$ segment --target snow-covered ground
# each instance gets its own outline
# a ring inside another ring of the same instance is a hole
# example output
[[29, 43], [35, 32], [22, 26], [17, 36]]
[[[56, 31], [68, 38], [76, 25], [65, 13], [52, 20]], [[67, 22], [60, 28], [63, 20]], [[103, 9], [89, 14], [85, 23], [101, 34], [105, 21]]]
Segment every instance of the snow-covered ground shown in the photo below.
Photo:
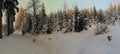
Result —
[[[51, 54], [120, 54], [120, 41], [119, 43], [120, 39], [120, 35], [119, 37], [120, 30], [120, 26], [109, 26], [109, 33], [98, 35], [96, 37], [93, 29], [89, 29], [88, 31], [83, 31], [79, 33], [66, 33], [56, 32], [50, 35], [40, 35], [36, 42], [39, 46], [45, 48], [48, 53]], [[109, 36], [112, 36], [112, 41], [108, 41], [107, 37]]]
[[46, 52], [42, 49], [31, 42], [26, 39], [27, 38], [20, 36], [22, 35], [16, 34], [12, 34], [12, 35], [8, 37], [4, 37], [3, 39], [0, 39], [0, 54], [49, 54]]
[[[29, 34], [26, 34], [24, 37], [18, 34], [20, 33], [16, 32], [10, 36], [8, 37], [4, 37], [4, 38], [0, 40], [0, 54], [120, 54], [120, 41], [119, 43], [120, 39], [120, 35], [119, 37], [120, 30], [120, 26], [108, 26], [109, 30], [109, 33], [107, 33], [95, 36], [94, 29], [95, 28], [91, 28], [87, 31], [83, 31], [79, 33], [71, 33], [73, 32], [69, 33], [55, 32], [52, 34], [48, 35], [44, 34], [46, 35], [41, 35], [35, 36], [35, 37]], [[107, 38], [108, 36], [112, 36], [112, 40], [110, 41], [109, 42]], [[35, 43], [32, 42], [28, 39], [36, 39]], [[35, 45], [36, 44], [38, 45]]]

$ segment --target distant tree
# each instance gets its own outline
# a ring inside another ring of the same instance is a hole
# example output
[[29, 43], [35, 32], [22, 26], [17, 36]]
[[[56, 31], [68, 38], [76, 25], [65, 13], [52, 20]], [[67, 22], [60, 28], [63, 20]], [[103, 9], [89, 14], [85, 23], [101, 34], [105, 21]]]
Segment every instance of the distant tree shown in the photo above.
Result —
[[67, 31], [68, 33], [69, 28], [68, 30], [68, 26], [69, 16], [67, 12], [67, 11], [64, 10], [63, 13], [63, 23], [64, 21], [63, 26], [65, 34]]
[[58, 27], [59, 22], [59, 20], [58, 22], [59, 17], [57, 13], [54, 13], [53, 16], [53, 26], [54, 30], [53, 28], [54, 31], [59, 31], [59, 25]]
[[98, 13], [98, 21], [101, 23], [105, 23], [105, 19], [104, 14], [102, 9], [100, 9]]
[[73, 15], [74, 11], [72, 9], [68, 9], [67, 11], [68, 17], [68, 28], [69, 32], [72, 32], [74, 27], [73, 20], [74, 22]]
[[[120, 12], [120, 2], [117, 4], [118, 6], [117, 7], [118, 7], [118, 11]], [[120, 14], [120, 13], [119, 13]]]
[[32, 17], [33, 17], [30, 13], [26, 13], [26, 17], [23, 22], [22, 27], [22, 35], [26, 34], [27, 33], [31, 33], [32, 27]]
[[97, 11], [95, 5], [93, 8], [93, 17], [95, 21], [96, 23], [97, 21]]
[[60, 9], [60, 12], [59, 10], [57, 14], [58, 14], [59, 25], [60, 27], [59, 28], [61, 32], [63, 28], [63, 13]]
[[52, 12], [48, 18], [47, 16], [48, 20], [47, 25], [47, 29], [46, 33], [49, 34], [51, 34], [53, 30], [53, 23], [52, 16], [53, 18], [52, 14]]
[[42, 3], [40, 12], [37, 16], [37, 18], [35, 22], [36, 23], [35, 28], [35, 33], [38, 34], [42, 33], [44, 29], [43, 30], [45, 24], [46, 26], [47, 23], [47, 15], [46, 15], [44, 3]]
[[84, 11], [86, 10], [82, 10], [81, 12], [80, 10], [79, 16], [78, 14], [79, 18], [78, 21], [79, 19], [78, 24], [78, 31], [76, 32], [80, 32], [85, 29], [86, 30], [87, 30], [86, 26], [87, 24], [87, 20], [86, 22], [87, 16], [86, 14], [88, 14]]
[[93, 15], [96, 16], [97, 16], [97, 11], [95, 5], [93, 8]]
[[74, 32], [78, 32], [78, 30], [79, 28], [78, 29], [79, 25], [78, 20], [79, 22], [78, 18], [79, 10], [77, 6], [77, 4], [74, 8], [74, 19], [75, 21]]
[[116, 22], [119, 23], [120, 15], [120, 2], [116, 3], [112, 4], [114, 3], [110, 4], [110, 5], [106, 11], [105, 12], [106, 23], [109, 24], [115, 25]]
[[[30, 0], [30, 2], [28, 4], [27, 9], [26, 9], [29, 14], [30, 12], [33, 16], [34, 17], [30, 19], [32, 19], [32, 27], [31, 32], [34, 36], [36, 33], [37, 26], [36, 26], [38, 22], [37, 19], [38, 21], [37, 15], [39, 12], [40, 7], [41, 5], [39, 0]], [[31, 13], [31, 12], [32, 12], [33, 13]]]

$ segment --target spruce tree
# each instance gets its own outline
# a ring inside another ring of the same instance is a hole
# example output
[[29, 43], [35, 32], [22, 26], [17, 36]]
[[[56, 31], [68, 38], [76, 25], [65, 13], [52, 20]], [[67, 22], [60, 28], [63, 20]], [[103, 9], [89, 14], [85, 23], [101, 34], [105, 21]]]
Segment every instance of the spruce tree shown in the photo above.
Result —
[[52, 26], [53, 22], [52, 21], [52, 15], [46, 18], [49, 18], [48, 21], [47, 25], [48, 23], [47, 28], [47, 29], [46, 33], [49, 34], [51, 34], [53, 29]]
[[4, 0], [4, 1], [3, 5], [4, 3], [3, 9], [7, 10], [7, 14], [6, 12], [7, 18], [7, 25], [8, 23], [7, 32], [8, 33], [7, 36], [8, 36], [12, 33], [14, 32], [13, 23], [15, 20], [15, 16], [16, 12], [15, 14], [15, 8], [18, 12], [17, 4], [18, 6], [18, 1], [16, 0]]
[[28, 14], [27, 12], [26, 17], [23, 23], [22, 28], [22, 35], [23, 35], [27, 33], [31, 33], [32, 27], [32, 17], [33, 17], [29, 12]]
[[61, 9], [59, 12], [58, 10], [58, 12], [59, 24], [60, 31], [62, 31], [63, 27], [63, 13]]
[[101, 23], [105, 23], [105, 19], [102, 9], [100, 9], [98, 13], [98, 21]]
[[69, 31], [67, 31], [68, 29], [68, 16], [65, 10], [63, 12], [63, 20], [64, 24], [63, 22], [64, 31], [62, 32], [66, 32], [65, 33]]
[[2, 5], [3, 7], [2, 3], [3, 5], [3, 0], [0, 0], [0, 39], [2, 39]]
[[74, 32], [77, 32], [78, 28], [78, 18], [79, 10], [77, 6], [77, 4], [74, 8], [74, 19], [75, 21]]
[[32, 0], [27, 4], [29, 4], [27, 8], [28, 13], [30, 13], [32, 10], [33, 18], [31, 18], [32, 22], [32, 24], [31, 22], [32, 26], [31, 33], [34, 35], [39, 33], [38, 29], [39, 19], [40, 21], [39, 16], [39, 14], [38, 16], [40, 9], [41, 5], [39, 0]]
[[97, 11], [95, 5], [93, 8], [93, 17], [95, 21], [96, 23], [97, 21]]
[[44, 28], [44, 25], [46, 25], [46, 21], [47, 15], [46, 15], [44, 3], [43, 2], [41, 8], [42, 8], [39, 15], [40, 15], [39, 19], [41, 20], [37, 22], [40, 24], [38, 26], [39, 28], [39, 32], [41, 32], [46, 29], [42, 29]]
[[86, 22], [87, 17], [87, 13], [86, 10], [82, 10], [79, 15], [79, 19], [78, 28], [79, 26], [78, 32], [79, 32], [85, 29], [86, 30], [87, 30], [86, 26], [87, 24], [87, 20]]

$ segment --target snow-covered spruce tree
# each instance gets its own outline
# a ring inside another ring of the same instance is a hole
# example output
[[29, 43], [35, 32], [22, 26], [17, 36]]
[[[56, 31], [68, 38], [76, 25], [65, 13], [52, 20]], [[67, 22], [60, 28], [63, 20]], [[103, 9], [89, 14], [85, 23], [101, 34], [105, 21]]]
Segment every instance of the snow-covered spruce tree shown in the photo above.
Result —
[[66, 11], [63, 11], [63, 31], [64, 33], [69, 32], [68, 22], [69, 20], [69, 16]]
[[106, 12], [107, 24], [110, 24], [114, 25], [116, 20], [118, 17], [117, 16], [119, 12], [119, 6], [117, 9], [117, 5], [113, 4], [111, 4]]
[[37, 16], [39, 12], [41, 9], [40, 10], [41, 4], [39, 0], [30, 0], [30, 2], [28, 4], [27, 9], [26, 9], [28, 13], [32, 14], [33, 17], [31, 18], [32, 22], [31, 26], [32, 24], [32, 28], [30, 32], [34, 35], [39, 33], [38, 32], [37, 28], [39, 20], [38, 22], [38, 16]]
[[58, 22], [59, 17], [57, 13], [54, 13], [53, 20], [54, 23], [53, 24], [54, 31], [59, 31], [60, 30], [59, 27], [59, 20]]
[[97, 15], [97, 11], [95, 5], [93, 8], [93, 16], [96, 17]]
[[111, 25], [115, 25], [115, 23], [119, 18], [120, 13], [119, 15], [119, 13], [120, 9], [118, 8], [120, 8], [119, 3], [117, 4], [112, 4], [107, 8], [109, 9], [105, 10], [105, 16], [104, 16], [107, 24]]
[[94, 23], [95, 25], [98, 21], [98, 18], [97, 13], [98, 15], [95, 5], [93, 8], [93, 14], [92, 12], [93, 16], [92, 18], [94, 19]]
[[60, 11], [58, 11], [57, 15], [58, 13], [58, 15], [59, 25], [58, 23], [60, 31], [62, 31], [63, 27], [63, 13], [60, 9]]
[[43, 2], [41, 8], [42, 8], [39, 15], [40, 15], [39, 19], [41, 20], [37, 22], [39, 22], [39, 23], [37, 27], [38, 27], [40, 33], [46, 33], [46, 29], [47, 21], [47, 15], [46, 15], [44, 3]]
[[79, 32], [78, 29], [79, 31], [78, 22], [78, 18], [79, 10], [77, 6], [77, 4], [74, 8], [74, 18], [75, 22], [74, 20], [75, 25], [74, 28], [74, 32]]
[[86, 24], [87, 29], [89, 27], [91, 27], [91, 25], [93, 25], [95, 23], [93, 13], [92, 8], [88, 8], [87, 11], [87, 15], [86, 22], [87, 26]]
[[104, 14], [102, 9], [101, 8], [98, 12], [97, 17], [98, 15], [97, 19], [98, 17], [98, 24], [100, 22], [101, 23], [105, 23], [105, 19]]
[[33, 17], [29, 12], [28, 14], [27, 12], [26, 17], [23, 22], [22, 27], [22, 35], [26, 34], [27, 33], [31, 33], [32, 27], [32, 17]]
[[63, 27], [62, 31], [65, 33], [68, 32], [68, 18], [69, 20], [67, 11], [68, 10], [67, 8], [67, 4], [65, 0], [64, 0], [63, 7], [64, 5], [63, 12]]
[[55, 16], [56, 20], [55, 18], [56, 26], [56, 31], [60, 31], [60, 25], [59, 24], [60, 22], [58, 13], [56, 13]]
[[79, 11], [78, 10], [77, 6], [75, 6], [74, 11], [74, 15], [75, 23], [74, 30], [75, 32], [79, 32], [85, 29], [86, 30], [87, 30], [86, 25], [87, 27], [87, 20], [89, 15], [88, 14], [87, 9], [86, 9]]
[[53, 30], [53, 14], [51, 13], [48, 17], [47, 28], [46, 34], [47, 32], [47, 34], [51, 34]]
[[84, 10], [82, 10], [79, 15], [79, 19], [77, 20], [79, 20], [78, 25], [79, 26], [78, 29], [79, 27], [78, 32], [79, 32], [85, 29], [86, 30], [87, 30], [86, 26], [87, 24], [87, 20], [86, 22], [87, 14], [86, 16], [87, 12]]
[[73, 12], [75, 12], [71, 9], [69, 9], [67, 10], [68, 18], [68, 32], [72, 32], [74, 27], [73, 20]]
[[118, 20], [119, 25], [120, 23], [120, 2], [119, 2], [117, 7], [118, 7], [117, 11], [118, 9], [118, 16], [117, 14]]

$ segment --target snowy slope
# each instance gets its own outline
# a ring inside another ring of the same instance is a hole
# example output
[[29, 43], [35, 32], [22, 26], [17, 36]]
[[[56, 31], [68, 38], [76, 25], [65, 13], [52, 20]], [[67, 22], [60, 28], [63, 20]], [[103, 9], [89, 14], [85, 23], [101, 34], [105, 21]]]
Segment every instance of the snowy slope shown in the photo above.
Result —
[[[110, 26], [109, 27], [110, 32], [106, 34], [95, 36], [90, 39], [89, 40], [84, 48], [85, 48], [85, 50], [83, 54], [120, 54], [120, 50], [119, 52], [120, 48], [120, 41], [119, 43], [120, 39], [119, 40], [120, 36], [119, 37], [120, 30], [120, 26], [114, 26], [116, 27]], [[108, 41], [107, 38], [107, 36], [112, 36], [112, 41]]]
[[[120, 54], [120, 41], [119, 43], [120, 39], [120, 35], [119, 37], [120, 30], [120, 26], [109, 26], [109, 28], [110, 32], [108, 33], [95, 36], [94, 31], [95, 30], [91, 29], [88, 31], [83, 31], [79, 33], [67, 33], [65, 34], [60, 32], [56, 32], [50, 35], [40, 35], [38, 40], [39, 44], [39, 46], [44, 47], [42, 48], [46, 48], [46, 49], [49, 53], [50, 54]], [[108, 41], [107, 37], [109, 36], [112, 36], [112, 41]]]
[[0, 40], [0, 54], [48, 54], [48, 53], [44, 51], [44, 50], [33, 44], [33, 43], [29, 41], [25, 38], [18, 34], [12, 34], [12, 35], [8, 37], [4, 37], [4, 38]]
[[[120, 39], [120, 35], [119, 37], [120, 30], [120, 26], [109, 26], [109, 33], [99, 35], [95, 36], [94, 29], [96, 27], [91, 28], [87, 31], [83, 31], [79, 33], [70, 33], [54, 32], [53, 34], [47, 35], [46, 34], [44, 35], [35, 36], [36, 40], [37, 39], [35, 43], [37, 44], [38, 46], [35, 45], [26, 38], [18, 34], [20, 34], [19, 32], [15, 32], [15, 33], [8, 37], [4, 37], [4, 38], [0, 40], [0, 54], [120, 54], [120, 41], [119, 43]], [[108, 41], [107, 37], [109, 36], [112, 36], [112, 41]], [[31, 37], [33, 35], [27, 34], [25, 36]], [[40, 46], [41, 47], [37, 47], [39, 46]]]

